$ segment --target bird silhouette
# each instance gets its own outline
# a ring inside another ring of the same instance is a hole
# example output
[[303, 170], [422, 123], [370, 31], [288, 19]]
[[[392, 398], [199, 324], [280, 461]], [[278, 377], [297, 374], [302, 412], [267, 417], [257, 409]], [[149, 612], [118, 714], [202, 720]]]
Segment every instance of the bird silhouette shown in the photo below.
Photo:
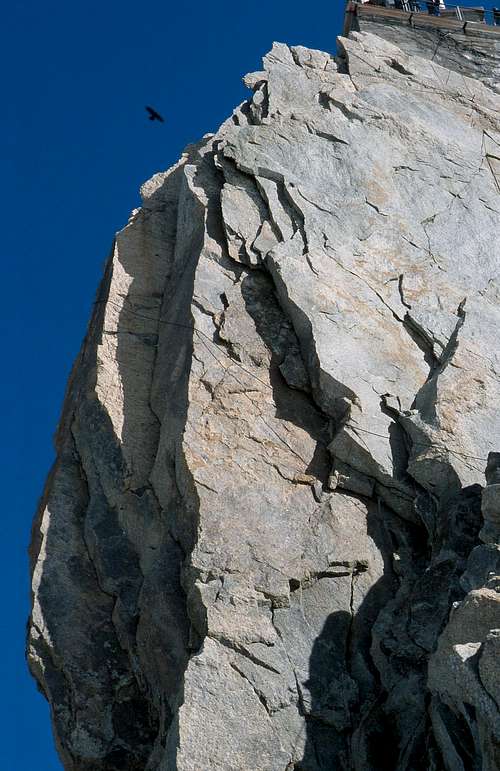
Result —
[[153, 108], [149, 106], [146, 106], [145, 108], [149, 114], [149, 120], [153, 121], [158, 120], [158, 121], [163, 123], [164, 122], [164, 118]]

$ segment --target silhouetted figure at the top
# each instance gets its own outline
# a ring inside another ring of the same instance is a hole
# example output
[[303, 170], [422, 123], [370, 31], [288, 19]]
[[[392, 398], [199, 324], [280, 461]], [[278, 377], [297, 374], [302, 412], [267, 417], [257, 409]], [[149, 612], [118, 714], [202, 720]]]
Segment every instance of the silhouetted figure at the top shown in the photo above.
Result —
[[149, 106], [146, 106], [145, 108], [149, 114], [149, 120], [153, 121], [158, 120], [158, 121], [163, 123], [164, 121], [163, 117], [153, 108]]
[[427, 0], [427, 7], [429, 15], [440, 16], [442, 8], [444, 8], [444, 3], [442, 6], [440, 0]]

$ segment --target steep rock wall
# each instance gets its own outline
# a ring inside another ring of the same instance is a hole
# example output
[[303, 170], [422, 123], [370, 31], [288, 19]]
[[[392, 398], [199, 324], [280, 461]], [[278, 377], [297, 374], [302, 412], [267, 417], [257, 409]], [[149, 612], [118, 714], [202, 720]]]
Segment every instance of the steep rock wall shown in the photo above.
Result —
[[[143, 205], [117, 237], [97, 298], [87, 336], [71, 377], [57, 440], [57, 458], [32, 532], [33, 600], [28, 653], [31, 668], [51, 704], [57, 746], [66, 768], [75, 771], [195, 771], [364, 769], [495, 769], [498, 762], [498, 678], [492, 663], [500, 617], [494, 575], [500, 572], [495, 529], [482, 527], [481, 495], [486, 457], [499, 446], [500, 108], [497, 95], [484, 84], [404, 52], [370, 33], [339, 40], [339, 59], [317, 51], [276, 44], [264, 60], [264, 70], [245, 77], [254, 97], [239, 107], [217, 133], [188, 148], [177, 165], [143, 185]], [[457, 670], [473, 688], [458, 687]]]

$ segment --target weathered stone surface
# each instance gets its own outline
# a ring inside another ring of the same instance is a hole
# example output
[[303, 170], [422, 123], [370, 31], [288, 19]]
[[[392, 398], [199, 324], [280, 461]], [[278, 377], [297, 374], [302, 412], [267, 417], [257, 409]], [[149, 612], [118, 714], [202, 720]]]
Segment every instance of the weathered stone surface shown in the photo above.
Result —
[[467, 567], [461, 578], [461, 584], [464, 590], [467, 592], [473, 589], [478, 589], [486, 585], [489, 580], [494, 577], [500, 575], [500, 547], [497, 543], [477, 546], [470, 553], [467, 563]]
[[51, 703], [58, 746], [66, 768], [76, 771], [157, 771], [404, 770], [495, 768], [498, 758], [498, 679], [495, 667], [499, 622], [495, 545], [479, 545], [485, 458], [497, 449], [500, 432], [499, 288], [500, 198], [495, 164], [500, 161], [499, 97], [487, 85], [410, 54], [371, 34], [355, 33], [339, 42], [339, 60], [322, 52], [276, 44], [264, 60], [264, 69], [245, 78], [255, 94], [217, 132], [188, 148], [177, 165], [143, 185], [143, 206], [116, 238], [83, 347], [71, 378], [57, 441], [58, 459], [49, 479], [33, 534], [33, 604], [28, 653], [31, 667]]
[[500, 453], [489, 452], [488, 459], [485, 475], [486, 477], [487, 485], [482, 494], [482, 512], [484, 525], [480, 533], [481, 540], [490, 544], [497, 544], [500, 540]]
[[429, 687], [439, 698], [434, 697], [434, 712], [439, 718], [440, 727], [436, 734], [444, 755], [446, 768], [482, 768], [492, 771], [497, 768], [500, 760], [500, 712], [498, 706], [498, 660], [494, 660], [498, 647], [496, 633], [500, 617], [500, 594], [491, 589], [483, 588], [471, 591], [453, 611], [448, 624], [440, 638], [438, 648], [431, 658], [429, 666]]

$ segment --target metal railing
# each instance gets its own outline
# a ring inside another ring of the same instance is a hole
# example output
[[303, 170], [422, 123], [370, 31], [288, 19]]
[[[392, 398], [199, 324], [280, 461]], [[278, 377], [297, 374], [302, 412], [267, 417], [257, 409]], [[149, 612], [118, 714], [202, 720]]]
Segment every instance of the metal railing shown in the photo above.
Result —
[[495, 8], [491, 9], [486, 9], [481, 6], [472, 7], [468, 6], [446, 4], [442, 2], [438, 5], [431, 0], [354, 0], [356, 3], [366, 5], [374, 5], [414, 13], [425, 13], [437, 17], [447, 19], [451, 19], [455, 18], [459, 21], [500, 26], [500, 9]]

